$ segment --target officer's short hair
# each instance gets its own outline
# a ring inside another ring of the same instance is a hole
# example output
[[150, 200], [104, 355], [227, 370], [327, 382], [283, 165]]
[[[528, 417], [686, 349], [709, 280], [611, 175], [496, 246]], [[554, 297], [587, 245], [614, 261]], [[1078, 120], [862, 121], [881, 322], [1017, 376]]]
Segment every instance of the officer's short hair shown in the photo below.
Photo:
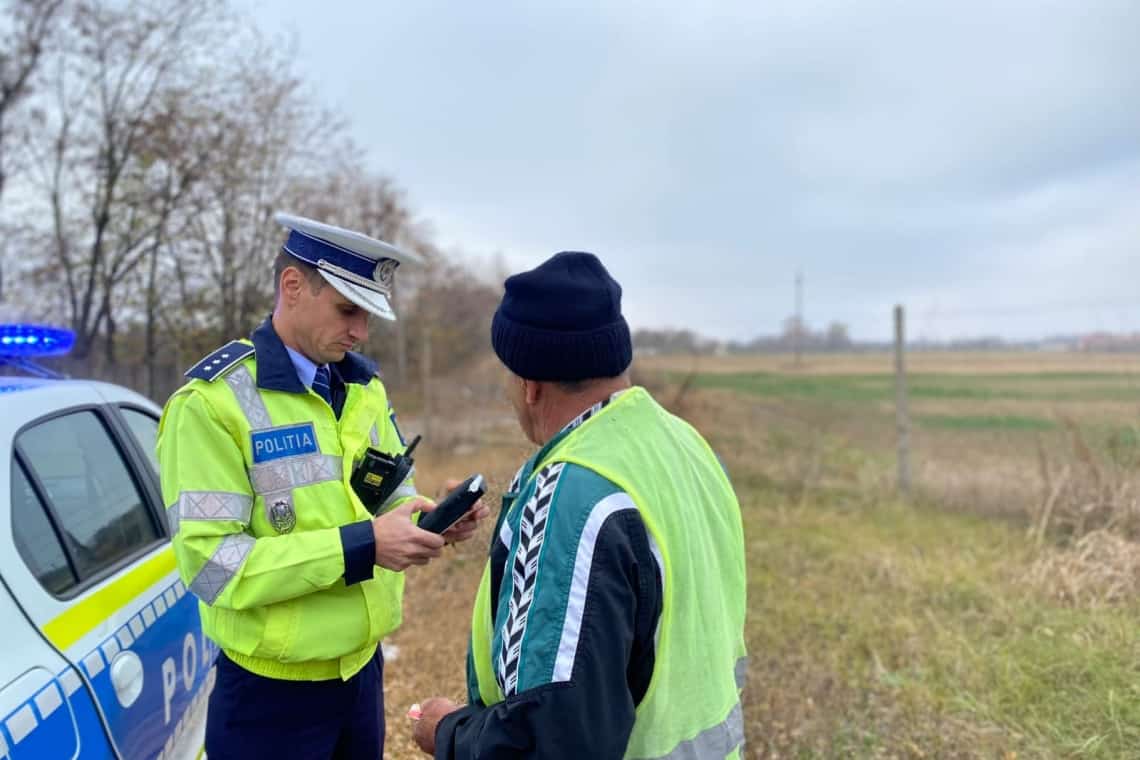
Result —
[[274, 263], [275, 299], [280, 297], [280, 289], [281, 275], [287, 267], [294, 267], [303, 273], [313, 294], [319, 293], [326, 283], [316, 268], [291, 256], [283, 251], [279, 251]]

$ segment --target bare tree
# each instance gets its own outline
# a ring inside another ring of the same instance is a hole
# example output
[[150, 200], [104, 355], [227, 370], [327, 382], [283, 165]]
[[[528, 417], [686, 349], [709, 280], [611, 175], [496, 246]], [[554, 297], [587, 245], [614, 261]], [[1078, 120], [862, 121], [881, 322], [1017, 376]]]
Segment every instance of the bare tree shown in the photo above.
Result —
[[105, 336], [105, 361], [115, 364], [114, 341], [119, 318], [115, 298], [117, 288], [144, 260], [157, 231], [168, 218], [154, 192], [155, 141], [147, 138], [167, 120], [178, 117], [168, 111], [177, 94], [194, 88], [201, 49], [221, 8], [214, 0], [130, 0], [122, 4], [84, 3], [74, 6], [66, 52], [54, 67], [52, 82], [54, 106], [41, 143], [33, 148], [52, 219], [52, 260], [42, 270], [62, 276], [70, 325], [76, 334], [75, 358], [87, 358], [101, 329]]
[[[137, 291], [145, 294], [143, 355], [145, 359], [147, 392], [154, 397], [160, 393], [159, 365], [161, 356], [170, 353], [160, 350], [160, 318], [164, 301], [173, 302], [173, 298], [163, 298], [168, 282], [170, 254], [177, 249], [177, 243], [189, 227], [194, 210], [188, 208], [188, 198], [209, 169], [211, 157], [222, 139], [222, 131], [214, 120], [207, 98], [195, 98], [194, 93], [174, 93], [147, 130], [145, 155], [150, 166], [148, 174], [153, 179], [146, 202], [150, 203], [156, 221], [151, 239], [146, 244], [144, 281]], [[169, 331], [175, 345], [179, 345], [179, 331]]]
[[7, 144], [22, 167], [10, 202], [19, 207], [5, 231], [30, 288], [21, 288], [21, 309], [38, 316], [63, 314], [76, 335], [73, 369], [139, 386], [156, 399], [169, 390], [192, 357], [248, 330], [273, 304], [272, 262], [284, 233], [273, 221], [274, 211], [286, 210], [366, 232], [422, 255], [428, 266], [401, 270], [393, 300], [401, 321], [377, 324], [369, 352], [395, 364], [401, 380], [411, 376], [411, 366], [429, 375], [448, 370], [485, 343], [485, 325], [498, 292], [436, 249], [430, 226], [416, 219], [395, 181], [365, 169], [366, 159], [347, 137], [343, 121], [325, 110], [294, 71], [289, 48], [265, 41], [229, 11], [225, 0], [7, 0], [18, 23], [0, 27], [0, 38], [41, 40], [12, 48], [32, 68], [22, 74], [15, 53], [0, 53], [0, 128], [27, 137]]
[[828, 327], [825, 337], [825, 348], [830, 351], [844, 351], [851, 349], [852, 343], [847, 325], [837, 321], [832, 321]]
[[342, 122], [317, 106], [291, 70], [290, 60], [273, 46], [253, 39], [246, 47], [246, 53], [234, 59], [227, 86], [216, 98], [219, 108], [214, 117], [222, 128], [209, 170], [197, 191], [194, 217], [191, 221], [187, 253], [200, 270], [213, 296], [211, 323], [221, 340], [246, 332], [272, 302], [271, 262], [280, 240], [280, 231], [272, 220], [274, 212], [283, 208], [290, 188], [301, 185], [323, 170], [327, 161], [336, 161], [344, 143]]
[[63, 0], [9, 0], [5, 6], [4, 31], [0, 38], [0, 196], [2, 196], [8, 173], [8, 144], [12, 128], [10, 118], [13, 110], [29, 95], [33, 75], [39, 66]]

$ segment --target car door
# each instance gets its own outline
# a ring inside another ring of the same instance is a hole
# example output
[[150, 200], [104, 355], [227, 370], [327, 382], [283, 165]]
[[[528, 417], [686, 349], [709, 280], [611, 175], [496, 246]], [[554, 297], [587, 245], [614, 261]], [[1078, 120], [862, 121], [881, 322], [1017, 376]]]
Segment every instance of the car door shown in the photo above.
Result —
[[[90, 687], [116, 749], [124, 759], [182, 755], [193, 724], [201, 724], [210, 668], [217, 650], [202, 636], [196, 602], [178, 578], [159, 494], [156, 469], [151, 459], [157, 419], [150, 410], [126, 405], [91, 404], [51, 414], [22, 427], [15, 437], [12, 463], [13, 504], [12, 549], [0, 567], [5, 575], [21, 581], [9, 584], [24, 610], [48, 641], [73, 664]], [[47, 566], [41, 558], [51, 555], [64, 559]]]

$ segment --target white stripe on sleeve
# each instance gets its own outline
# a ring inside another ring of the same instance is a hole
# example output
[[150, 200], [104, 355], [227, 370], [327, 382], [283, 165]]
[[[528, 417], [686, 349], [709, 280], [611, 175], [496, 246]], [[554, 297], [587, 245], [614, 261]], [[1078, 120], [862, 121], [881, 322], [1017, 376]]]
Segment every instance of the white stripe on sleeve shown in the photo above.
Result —
[[552, 682], [566, 682], [571, 677], [580, 635], [582, 619], [587, 593], [594, 551], [599, 532], [606, 519], [616, 512], [628, 509], [636, 509], [636, 505], [628, 494], [619, 492], [608, 496], [594, 505], [585, 524], [577, 549], [573, 573], [558, 651], [553, 670]]

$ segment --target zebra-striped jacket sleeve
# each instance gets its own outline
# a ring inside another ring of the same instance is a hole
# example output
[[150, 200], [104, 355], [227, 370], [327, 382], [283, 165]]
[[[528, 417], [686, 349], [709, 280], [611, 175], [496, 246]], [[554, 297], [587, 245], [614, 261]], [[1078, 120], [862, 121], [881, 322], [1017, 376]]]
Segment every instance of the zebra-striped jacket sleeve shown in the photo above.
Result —
[[490, 708], [473, 704], [444, 719], [436, 733], [438, 758], [513, 757], [621, 757], [633, 725], [635, 708], [646, 691], [653, 668], [653, 639], [661, 607], [661, 583], [649, 536], [631, 499], [602, 477], [573, 465], [557, 464], [540, 471], [524, 501], [511, 510], [492, 546], [492, 563], [501, 563], [495, 608], [494, 667], [506, 700]]

